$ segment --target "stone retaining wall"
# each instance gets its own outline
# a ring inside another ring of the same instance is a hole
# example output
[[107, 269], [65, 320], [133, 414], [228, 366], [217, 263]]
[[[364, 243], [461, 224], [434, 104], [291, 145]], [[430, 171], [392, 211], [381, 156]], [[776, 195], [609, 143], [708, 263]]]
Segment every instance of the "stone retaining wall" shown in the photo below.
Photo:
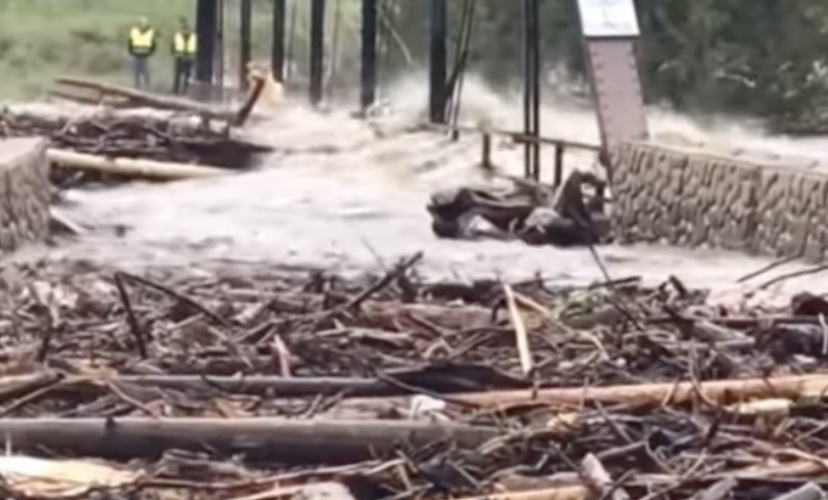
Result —
[[616, 236], [622, 243], [643, 242], [659, 242], [685, 247], [708, 247], [740, 251], [752, 254], [786, 257], [800, 256], [816, 262], [828, 258], [828, 166], [813, 159], [740, 150], [715, 149], [701, 145], [684, 144], [632, 143], [618, 146], [611, 151], [612, 173], [613, 219]]
[[48, 235], [49, 221], [49, 186], [48, 175], [49, 167], [46, 158], [46, 143], [42, 139], [0, 139], [0, 253], [7, 253], [15, 250], [27, 242], [42, 241]]

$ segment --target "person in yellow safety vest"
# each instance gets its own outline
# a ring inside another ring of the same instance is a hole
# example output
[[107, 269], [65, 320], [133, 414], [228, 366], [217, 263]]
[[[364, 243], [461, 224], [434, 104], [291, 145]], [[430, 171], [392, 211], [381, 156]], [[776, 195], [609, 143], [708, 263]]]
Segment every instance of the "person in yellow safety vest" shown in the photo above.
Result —
[[128, 45], [128, 51], [131, 57], [134, 84], [136, 88], [146, 88], [150, 86], [150, 70], [149, 61], [156, 49], [156, 34], [146, 18], [142, 17], [137, 25], [130, 30]]
[[174, 79], [173, 92], [176, 94], [186, 94], [189, 87], [189, 83], [197, 51], [197, 39], [196, 35], [192, 30], [186, 18], [180, 18], [180, 27], [173, 39], [172, 49], [174, 58]]

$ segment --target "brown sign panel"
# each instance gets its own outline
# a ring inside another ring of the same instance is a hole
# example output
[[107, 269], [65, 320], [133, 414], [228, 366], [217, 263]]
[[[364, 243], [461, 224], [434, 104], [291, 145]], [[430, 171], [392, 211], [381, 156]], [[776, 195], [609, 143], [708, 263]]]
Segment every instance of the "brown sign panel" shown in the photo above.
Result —
[[633, 0], [578, 0], [581, 26], [586, 48], [587, 66], [595, 101], [602, 142], [604, 146], [615, 143], [633, 140], [642, 140], [648, 138], [646, 115], [634, 46], [635, 41], [639, 35], [638, 21]]

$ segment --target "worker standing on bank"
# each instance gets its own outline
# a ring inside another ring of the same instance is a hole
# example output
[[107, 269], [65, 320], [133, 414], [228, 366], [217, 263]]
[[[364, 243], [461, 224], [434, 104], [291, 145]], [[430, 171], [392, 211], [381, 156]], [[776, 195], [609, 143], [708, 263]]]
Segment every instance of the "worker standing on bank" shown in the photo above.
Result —
[[180, 20], [180, 26], [179, 31], [174, 35], [172, 48], [174, 59], [174, 79], [173, 92], [176, 94], [186, 94], [189, 87], [189, 83], [197, 51], [197, 38], [186, 19], [182, 17]]
[[138, 25], [131, 29], [129, 39], [128, 50], [132, 60], [132, 68], [134, 80], [134, 84], [136, 88], [148, 88], [150, 85], [150, 59], [154, 55], [156, 48], [156, 34], [146, 18], [142, 17], [139, 21]]

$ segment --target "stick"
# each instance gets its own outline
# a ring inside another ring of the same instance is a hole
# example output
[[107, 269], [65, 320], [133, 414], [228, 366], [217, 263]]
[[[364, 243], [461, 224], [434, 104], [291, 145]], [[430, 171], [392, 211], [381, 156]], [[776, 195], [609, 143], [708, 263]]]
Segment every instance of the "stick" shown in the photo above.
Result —
[[[690, 381], [681, 382], [592, 387], [548, 388], [538, 390], [533, 394], [533, 390], [508, 390], [455, 394], [452, 399], [481, 406], [496, 407], [515, 404], [536, 403], [565, 406], [577, 406], [590, 401], [635, 405], [663, 405], [683, 403], [698, 400], [700, 392], [707, 400], [722, 403], [747, 400], [753, 398], [782, 398], [821, 397], [828, 389], [828, 373], [764, 378], [719, 380], [694, 383]], [[383, 403], [398, 406], [410, 406], [410, 398], [386, 398]], [[342, 402], [358, 405], [371, 404], [356, 397]]]
[[522, 370], [524, 375], [528, 375], [533, 369], [533, 362], [529, 344], [527, 330], [524, 322], [516, 303], [515, 297], [511, 288], [508, 284], [504, 284], [503, 287], [511, 322], [515, 331], [516, 343]]

